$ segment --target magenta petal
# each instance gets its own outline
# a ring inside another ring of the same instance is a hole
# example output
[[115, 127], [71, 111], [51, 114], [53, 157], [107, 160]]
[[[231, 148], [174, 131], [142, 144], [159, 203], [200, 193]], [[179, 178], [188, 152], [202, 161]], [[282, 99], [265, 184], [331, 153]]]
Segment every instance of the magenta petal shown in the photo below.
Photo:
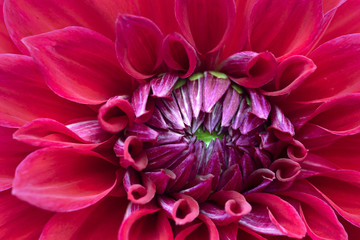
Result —
[[186, 84], [181, 87], [173, 91], [180, 109], [181, 109], [181, 113], [183, 120], [184, 124], [187, 126], [191, 126], [192, 120], [192, 115], [193, 117], [190, 99], [188, 92], [188, 85]]
[[154, 183], [145, 174], [141, 174], [141, 175], [137, 172], [130, 168], [128, 168], [124, 176], [123, 180], [123, 184], [125, 189], [127, 193], [128, 201], [129, 199], [132, 203], [139, 204], [144, 204], [148, 203], [154, 198], [156, 190], [156, 187]]
[[119, 141], [115, 144], [114, 149], [115, 152], [118, 157], [120, 157], [120, 165], [125, 168], [132, 166], [136, 171], [140, 171], [146, 168], [148, 161], [147, 155], [143, 149], [143, 145], [139, 138], [135, 136], [131, 136], [127, 137], [123, 145], [121, 150], [118, 148], [120, 148]]
[[54, 120], [44, 118], [40, 118], [30, 122], [17, 130], [13, 135], [16, 140], [35, 146], [45, 147], [58, 146], [70, 146], [85, 149], [92, 149], [98, 146], [103, 142], [109, 139], [111, 135], [102, 130], [96, 120], [93, 120], [75, 123], [66, 126]]
[[295, 131], [294, 127], [291, 122], [284, 114], [280, 109], [280, 108], [275, 105], [273, 105], [272, 110], [270, 116], [271, 124], [268, 128], [270, 131], [270, 129], [275, 132], [275, 134], [279, 139], [283, 140], [290, 139], [295, 135]]
[[131, 126], [133, 124], [135, 117], [134, 109], [133, 108], [126, 97], [122, 96], [118, 96], [111, 98], [99, 109], [98, 118], [99, 123], [102, 127], [105, 130], [112, 133], [116, 133], [122, 130], [127, 126]]
[[222, 173], [219, 181], [218, 190], [229, 190], [240, 191], [242, 184], [242, 177], [240, 169], [238, 164], [233, 164], [233, 165], [229, 167]]
[[143, 123], [147, 121], [152, 117], [154, 110], [154, 102], [150, 97], [149, 99], [150, 89], [150, 83], [146, 83], [141, 85], [133, 92], [131, 100], [131, 103], [135, 111], [136, 118], [135, 121], [137, 123]]
[[178, 233], [176, 236], [175, 240], [196, 239], [204, 239], [219, 240], [219, 234], [217, 228], [217, 227], [209, 218], [204, 215], [200, 213], [198, 218], [194, 222], [189, 224], [184, 227], [179, 229]]
[[[250, 18], [250, 41], [252, 49], [257, 52], [268, 50], [272, 52], [275, 56], [284, 58], [288, 56], [309, 51], [320, 31], [323, 19], [322, 8], [322, 0], [305, 1], [267, 0], [259, 0], [254, 6]], [[274, 24], [274, 22], [278, 22], [278, 24]]]
[[160, 98], [166, 98], [171, 99], [171, 93], [178, 79], [179, 78], [177, 74], [169, 73], [165, 73], [164, 75], [156, 78], [153, 78], [150, 82], [150, 83], [152, 90], [152, 96]]
[[273, 235], [283, 235], [294, 238], [303, 238], [306, 233], [306, 229], [305, 225], [297, 212], [294, 207], [285, 201], [278, 197], [274, 195], [265, 193], [251, 193], [246, 198], [253, 208], [251, 212], [240, 219], [240, 223], [245, 226], [257, 232], [262, 233]]
[[22, 40], [29, 50], [32, 56], [44, 75], [50, 88], [59, 95], [65, 98], [76, 102], [90, 104], [99, 104], [116, 95], [126, 94], [131, 92], [133, 88], [132, 80], [121, 68], [117, 61], [114, 51], [114, 43], [109, 39], [98, 33], [88, 29], [79, 27], [69, 27], [67, 28], [25, 38]]
[[194, 118], [198, 118], [202, 107], [203, 101], [203, 89], [204, 79], [203, 77], [199, 77], [201, 78], [191, 81], [188, 82], [188, 94], [190, 98], [190, 101]]
[[230, 80], [226, 79], [218, 78], [211, 74], [207, 72], [206, 71], [204, 79], [203, 92], [203, 101], [202, 110], [208, 113], [210, 113], [214, 106], [220, 99], [223, 96], [230, 85]]
[[145, 79], [153, 76], [157, 67], [162, 63], [161, 50], [163, 36], [159, 28], [149, 19], [142, 17], [131, 15], [120, 14], [117, 19], [116, 24], [116, 53], [120, 64], [128, 74], [137, 79]]
[[167, 217], [163, 211], [159, 211], [159, 209], [152, 204], [142, 205], [142, 206], [135, 204], [131, 203], [128, 207], [125, 216], [118, 233], [118, 239], [127, 240], [137, 239], [148, 240], [160, 239], [163, 240], [173, 240], [173, 232], [170, 224]]
[[142, 124], [135, 124], [132, 126], [127, 128], [126, 131], [126, 136], [134, 136], [138, 137], [139, 140], [143, 142], [147, 142], [153, 144], [155, 144], [157, 141], [159, 136], [159, 132], [151, 128], [146, 125]]
[[170, 180], [174, 180], [176, 177], [176, 176], [171, 170], [167, 169], [162, 169], [158, 171], [148, 172], [143, 173], [155, 184], [156, 188], [156, 193], [159, 194], [163, 194], [165, 191], [167, 187]]
[[277, 62], [274, 56], [269, 52], [265, 52], [257, 53], [249, 51], [245, 51], [236, 53], [225, 60], [221, 65], [221, 71], [226, 73], [230, 78], [233, 81], [242, 86], [250, 88], [257, 88], [262, 86], [273, 80], [277, 71]]
[[[183, 143], [166, 144], [158, 146], [150, 147], [146, 149], [146, 153], [149, 159], [149, 162], [148, 169], [155, 169], [160, 167], [160, 168], [167, 164], [169, 166], [168, 162], [185, 150], [188, 148], [188, 144], [181, 142]], [[171, 161], [170, 164], [172, 163]]]
[[167, 212], [168, 216], [174, 220], [176, 225], [183, 225], [187, 223], [191, 223], [194, 219], [198, 217], [199, 213], [199, 206], [197, 202], [191, 197], [184, 194], [182, 194], [176, 193], [178, 194], [174, 194], [175, 199], [163, 196], [159, 196], [158, 198], [158, 202], [163, 209]]
[[19, 165], [16, 170], [12, 193], [19, 198], [36, 206], [51, 211], [66, 212], [81, 209], [91, 205], [99, 201], [111, 191], [116, 184], [116, 168], [101, 156], [93, 152], [68, 148], [46, 148], [34, 152], [27, 156]]
[[11, 194], [11, 191], [2, 191], [0, 194], [0, 227], [1, 225], [0, 238], [3, 239], [38, 239], [44, 226], [49, 219], [54, 214], [32, 206], [27, 203], [20, 200]]
[[[103, 238], [108, 239], [116, 239], [121, 222], [124, 216], [125, 211], [128, 204], [127, 200], [123, 198], [108, 197], [99, 203], [95, 205], [81, 210], [68, 213], [56, 213], [45, 225], [39, 240], [54, 239], [54, 240], [69, 239], [90, 239], [92, 238], [99, 239]], [[103, 219], [100, 222], [99, 219]]]
[[207, 174], [209, 175], [197, 175], [195, 179], [190, 182], [188, 188], [183, 189], [185, 190], [180, 191], [180, 193], [183, 193], [192, 197], [200, 203], [206, 200], [209, 196], [212, 190], [212, 184], [214, 176], [211, 174]]
[[182, 72], [181, 78], [186, 78], [190, 76], [194, 71], [197, 66], [197, 55], [195, 50], [179, 33], [174, 33], [169, 35], [164, 39], [163, 46], [163, 54], [164, 60], [168, 67], [173, 70]]
[[190, 179], [190, 175], [193, 168], [193, 165], [196, 159], [194, 154], [190, 153], [178, 164], [173, 164], [175, 165], [172, 170], [176, 177], [176, 178], [169, 182], [168, 187], [168, 189], [172, 192], [176, 192], [182, 189]]
[[231, 88], [229, 88], [226, 93], [223, 104], [222, 113], [221, 126], [229, 126], [237, 110], [241, 100], [240, 95], [235, 89]]
[[275, 160], [270, 166], [270, 170], [274, 172], [276, 177], [278, 181], [285, 182], [294, 181], [297, 175], [299, 175], [301, 168], [300, 164], [296, 162], [289, 159], [288, 159], [283, 158]]
[[222, 47], [222, 46], [229, 36], [235, 21], [235, 3], [231, 0], [176, 0], [175, 8], [176, 18], [181, 29], [184, 35], [191, 44], [202, 54], [204, 54], [215, 51]]
[[259, 118], [262, 119], [266, 120], [268, 118], [271, 108], [271, 106], [267, 99], [262, 95], [257, 92], [257, 91], [252, 89], [248, 89], [249, 95], [250, 95], [251, 105], [251, 110], [250, 112]]
[[54, 94], [46, 85], [41, 75], [38, 71], [32, 59], [28, 56], [9, 54], [1, 54], [0, 59], [0, 126], [19, 127], [28, 122], [37, 118], [51, 118], [63, 123], [73, 119], [94, 116], [94, 112], [85, 106], [65, 100]]
[[167, 121], [169, 125], [171, 125], [173, 129], [181, 130], [185, 129], [185, 125], [184, 124], [181, 116], [181, 112], [177, 103], [175, 100], [168, 100], [156, 99], [156, 104], [159, 109], [164, 117]]

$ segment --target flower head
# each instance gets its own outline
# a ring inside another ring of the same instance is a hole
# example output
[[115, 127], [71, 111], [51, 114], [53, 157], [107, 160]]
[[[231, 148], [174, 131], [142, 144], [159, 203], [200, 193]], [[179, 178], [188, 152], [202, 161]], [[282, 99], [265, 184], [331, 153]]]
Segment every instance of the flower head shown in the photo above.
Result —
[[281, 239], [324, 239], [343, 240], [356, 238], [360, 221], [360, 169], [359, 158], [360, 102], [360, 26], [358, 22], [360, 4], [358, 0], [327, 1], [313, 0], [205, 0], [64, 1], [4, 0], [2, 4], [0, 71], [0, 211], [0, 239]]

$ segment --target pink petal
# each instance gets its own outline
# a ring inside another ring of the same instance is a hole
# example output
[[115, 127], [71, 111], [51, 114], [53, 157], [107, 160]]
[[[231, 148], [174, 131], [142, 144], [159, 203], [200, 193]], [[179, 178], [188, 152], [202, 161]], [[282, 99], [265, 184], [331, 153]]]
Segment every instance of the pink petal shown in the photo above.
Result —
[[336, 215], [329, 205], [328, 205], [323, 201], [314, 196], [307, 194], [299, 192], [293, 192], [285, 193], [284, 195], [292, 197], [300, 202], [300, 214], [302, 219], [306, 225], [309, 235], [312, 239], [317, 240], [344, 240], [348, 239], [347, 234], [344, 228], [338, 220]]
[[38, 239], [39, 236], [44, 226], [48, 220], [52, 215], [52, 213], [34, 207], [22, 201], [12, 195], [10, 191], [2, 191], [0, 194], [0, 228], [1, 226], [0, 237], [2, 239]]
[[147, 155], [143, 149], [143, 145], [139, 138], [135, 136], [130, 136], [128, 137], [127, 137], [124, 143], [124, 154], [123, 156], [119, 156], [120, 158], [120, 165], [125, 168], [132, 166], [136, 171], [140, 171], [146, 168], [148, 161]]
[[[348, 0], [346, 1], [341, 1], [340, 2], [341, 6], [336, 6], [337, 8], [335, 15], [332, 20], [330, 24], [326, 30], [323, 37], [322, 36], [321, 43], [322, 43], [343, 35], [360, 32], [360, 27], [358, 23], [358, 19], [360, 12], [360, 5], [359, 1], [355, 0]], [[334, 1], [325, 1], [326, 5], [324, 6], [326, 9], [327, 2], [332, 2]], [[334, 2], [336, 3], [339, 2], [338, 0]], [[331, 4], [334, 5], [334, 3]]]
[[[269, 0], [259, 0], [254, 6], [250, 18], [250, 43], [253, 51], [260, 52], [267, 50], [271, 52], [277, 57], [286, 58], [287, 56], [305, 52], [310, 50], [321, 29], [323, 19], [321, 0], [305, 1]], [[279, 24], [274, 24], [275, 22]]]
[[278, 197], [274, 195], [265, 193], [251, 193], [246, 198], [253, 208], [252, 212], [244, 216], [240, 221], [240, 223], [255, 231], [262, 233], [273, 235], [283, 235], [294, 238], [303, 238], [306, 233], [306, 228], [303, 222], [297, 212], [290, 204]]
[[14, 127], [19, 127], [28, 122], [34, 119], [47, 117], [62, 122], [66, 122], [72, 119], [94, 116], [94, 112], [85, 106], [73, 103], [63, 99], [53, 93], [46, 85], [41, 75], [38, 71], [32, 59], [26, 56], [9, 54], [1, 54], [0, 59], [0, 125]]
[[326, 200], [340, 215], [353, 224], [360, 227], [360, 202], [359, 198], [360, 194], [360, 173], [356, 171], [346, 170], [339, 170], [335, 171], [324, 173], [318, 176], [314, 176], [308, 179], [318, 191]]
[[230, 81], [231, 80], [227, 79], [218, 78], [211, 74], [207, 72], [206, 72], [204, 77], [203, 90], [203, 99], [202, 110], [205, 112], [210, 113], [214, 107], [215, 105], [226, 92], [226, 91], [230, 85]]
[[158, 197], [158, 201], [161, 207], [165, 210], [169, 217], [173, 219], [174, 220], [176, 225], [183, 225], [187, 223], [191, 223], [194, 219], [198, 217], [199, 213], [199, 206], [196, 200], [195, 200], [191, 197], [184, 194], [182, 194], [176, 193], [178, 194], [174, 194], [175, 199], [177, 200], [164, 196], [160, 196]]
[[14, 139], [35, 146], [45, 147], [58, 146], [70, 146], [85, 149], [92, 149], [98, 146], [102, 143], [110, 138], [111, 136], [100, 128], [97, 121], [95, 120], [80, 122], [66, 126], [54, 120], [43, 118], [39, 118], [26, 124], [14, 133]]
[[175, 33], [167, 36], [164, 40], [162, 48], [165, 63], [166, 63], [169, 68], [176, 71], [180, 71], [182, 73], [181, 77], [186, 78], [190, 76], [194, 72], [197, 65], [197, 55], [195, 50], [179, 33]]
[[149, 98], [150, 90], [150, 83], [140, 85], [133, 93], [132, 96], [131, 103], [135, 111], [136, 118], [135, 121], [137, 123], [142, 123], [146, 122], [152, 117], [154, 110], [154, 103], [153, 99]]
[[118, 239], [129, 240], [135, 239], [150, 240], [158, 239], [165, 240], [169, 240], [173, 239], [173, 232], [171, 228], [170, 224], [164, 212], [161, 211], [157, 208], [151, 204], [141, 206], [134, 204], [130, 204], [127, 209], [125, 216], [118, 233]]
[[360, 130], [360, 110], [356, 109], [360, 106], [360, 94], [356, 93], [357, 94], [350, 94], [338, 97], [331, 100], [321, 105], [310, 117], [310, 122], [319, 126], [323, 129], [333, 134], [342, 135], [348, 135], [358, 133]]
[[177, 74], [169, 73], [165, 73], [164, 75], [156, 78], [153, 78], [150, 82], [151, 87], [153, 92], [152, 96], [159, 98], [164, 98], [171, 99], [171, 92], [172, 92], [175, 85], [179, 78]]
[[123, 179], [123, 184], [125, 189], [127, 193], [128, 200], [136, 204], [144, 204], [148, 203], [154, 198], [156, 191], [156, 187], [149, 177], [144, 174], [140, 174], [134, 170], [130, 168], [128, 168]]
[[294, 55], [296, 56], [291, 56], [282, 61], [279, 66], [277, 70], [277, 74], [276, 75], [272, 85], [271, 83], [263, 87], [264, 91], [260, 91], [265, 95], [270, 96], [278, 96], [287, 95], [302, 84], [306, 79], [308, 77], [316, 70], [316, 66], [312, 60], [304, 56], [298, 55]]
[[216, 51], [221, 48], [229, 36], [235, 21], [235, 3], [231, 0], [176, 0], [175, 7], [176, 18], [183, 33], [186, 38], [196, 49], [199, 53], [204, 54]]
[[67, 28], [25, 38], [22, 40], [27, 47], [35, 61], [39, 66], [50, 88], [54, 90], [57, 94], [65, 98], [76, 102], [90, 104], [99, 104], [116, 95], [126, 94], [131, 92], [134, 87], [131, 78], [124, 73], [117, 61], [114, 50], [114, 43], [102, 35], [89, 29], [78, 27], [69, 27]]
[[174, 180], [176, 177], [176, 176], [171, 170], [167, 169], [162, 169], [158, 171], [148, 172], [143, 173], [155, 184], [156, 188], [156, 193], [159, 194], [163, 194], [165, 191], [167, 187], [170, 180]]
[[116, 184], [116, 168], [101, 156], [93, 152], [68, 148], [45, 148], [32, 153], [25, 158], [19, 165], [16, 170], [12, 193], [19, 198], [36, 206], [48, 210], [62, 212], [72, 211], [84, 208], [97, 202], [109, 193]]
[[98, 118], [99, 123], [103, 129], [109, 132], [114, 133], [120, 132], [122, 130], [126, 127], [132, 125], [134, 121], [135, 117], [135, 113], [133, 108], [126, 97], [122, 96], [118, 96], [111, 98], [99, 109]]
[[121, 65], [127, 73], [137, 79], [143, 79], [151, 77], [155, 74], [155, 71], [162, 61], [161, 50], [163, 36], [159, 28], [149, 19], [132, 15], [119, 15], [116, 24], [116, 49], [117, 57]]
[[219, 240], [219, 234], [216, 226], [209, 218], [202, 214], [200, 214], [197, 221], [195, 221], [189, 225], [185, 227], [180, 229], [179, 233], [176, 235], [175, 240], [202, 240], [204, 239]]
[[56, 213], [46, 224], [39, 239], [42, 240], [51, 239], [55, 240], [70, 239], [116, 239], [126, 208], [128, 204], [127, 199], [121, 198], [109, 197], [95, 205], [81, 210], [69, 213]]
[[12, 136], [16, 129], [0, 127], [0, 191], [8, 189], [12, 186], [12, 182], [15, 174], [15, 170], [17, 166], [26, 156], [28, 154], [35, 150], [35, 148], [26, 144], [14, 140]]
[[262, 86], [273, 80], [275, 76], [277, 69], [277, 62], [274, 56], [269, 52], [265, 52], [257, 53], [249, 51], [245, 51], [236, 53], [225, 60], [221, 65], [221, 71], [229, 75], [230, 79], [240, 85], [249, 88], [257, 88]]
[[[1, 20], [0, 27], [0, 52], [3, 53], [19, 53], [19, 51], [17, 47], [15, 46], [10, 37], [7, 29], [5, 25], [3, 11], [0, 11], [0, 22]], [[0, 9], [3, 9], [4, 0], [1, 0], [0, 3]]]
[[4, 0], [4, 16], [7, 29], [16, 46], [24, 53], [28, 53], [26, 47], [22, 44], [20, 40], [25, 37], [63, 28], [69, 26], [82, 26], [99, 32], [112, 39], [115, 39], [114, 23], [117, 15], [121, 12], [133, 12], [134, 8], [133, 4], [126, 1], [98, 0], [82, 1], [63, 0], [60, 5], [57, 0], [50, 0], [45, 2], [41, 2], [34, 0]]
[[348, 93], [358, 92], [360, 89], [360, 85], [358, 78], [360, 71], [358, 64], [360, 60], [360, 34], [350, 34], [334, 39], [323, 44], [313, 51], [309, 56], [314, 62], [317, 67], [316, 71], [308, 78], [291, 94], [290, 98], [299, 101], [309, 101], [322, 102], [328, 99]]
[[135, 124], [132, 126], [127, 128], [126, 131], [126, 136], [134, 136], [138, 137], [139, 140], [143, 142], [150, 143], [153, 145], [157, 142], [158, 142], [158, 138], [160, 134], [159, 132], [151, 128], [144, 124]]

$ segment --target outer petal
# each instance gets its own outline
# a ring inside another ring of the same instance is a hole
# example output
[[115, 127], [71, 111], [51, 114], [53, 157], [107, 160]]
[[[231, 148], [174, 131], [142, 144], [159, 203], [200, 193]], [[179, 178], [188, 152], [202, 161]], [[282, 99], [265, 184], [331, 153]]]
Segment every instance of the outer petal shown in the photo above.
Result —
[[61, 122], [66, 122], [72, 119], [88, 117], [94, 115], [93, 111], [85, 106], [73, 103], [63, 99], [54, 94], [45, 84], [41, 75], [37, 70], [35, 65], [31, 58], [26, 56], [9, 54], [2, 54], [0, 57], [0, 126], [19, 127], [27, 122], [37, 118], [45, 117], [55, 119]]
[[[3, 11], [0, 11], [0, 52], [3, 53], [19, 53], [19, 51], [12, 41], [8, 33], [8, 31], [6, 28], [4, 20]], [[4, 0], [1, 0], [0, 3], [0, 9], [2, 10], [3, 8]]]
[[119, 15], [119, 16], [116, 22], [116, 49], [117, 57], [121, 65], [127, 73], [135, 78], [140, 79], [148, 78], [154, 75], [157, 68], [162, 63], [161, 51], [163, 35], [158, 27], [149, 19], [132, 15]]
[[176, 18], [181, 29], [184, 35], [187, 39], [197, 50], [199, 52], [203, 54], [213, 52], [221, 48], [229, 36], [235, 21], [235, 5], [233, 0], [176, 0], [175, 8]]
[[131, 78], [123, 72], [116, 59], [114, 48], [114, 43], [100, 34], [89, 29], [78, 27], [69, 27], [64, 29], [54, 31], [26, 38], [22, 40], [29, 50], [36, 63], [38, 64], [50, 88], [59, 95], [70, 100], [81, 103], [92, 104], [99, 104], [116, 95], [128, 94], [132, 91], [133, 87]]
[[116, 239], [126, 208], [128, 204], [126, 199], [108, 197], [94, 206], [81, 210], [69, 213], [57, 213], [48, 221], [43, 230], [40, 239], [41, 240], [51, 239], [52, 240], [75, 239]]
[[27, 48], [19, 41], [25, 37], [63, 28], [69, 26], [81, 26], [89, 28], [99, 32], [110, 38], [114, 39], [114, 22], [116, 17], [119, 12], [133, 12], [134, 7], [131, 1], [94, 0], [81, 0], [77, 1], [69, 0], [63, 0], [60, 5], [58, 0], [41, 1], [37, 0], [4, 0], [4, 12], [5, 22], [11, 37], [15, 43], [24, 53], [28, 53]]
[[28, 153], [32, 152], [35, 148], [19, 142], [12, 138], [12, 134], [14, 133], [15, 129], [0, 127], [0, 191], [10, 188], [12, 186], [12, 182], [15, 174], [15, 170], [18, 164], [25, 158]]
[[251, 204], [253, 210], [247, 215], [243, 216], [240, 222], [242, 224], [257, 232], [273, 235], [283, 235], [294, 238], [300, 238], [304, 237], [306, 233], [306, 229], [304, 224], [300, 217], [296, 211], [291, 205], [280, 198], [274, 195], [265, 193], [251, 193], [246, 198]]
[[11, 191], [4, 191], [0, 193], [0, 229], [1, 227], [0, 236], [1, 239], [37, 239], [41, 232], [47, 220], [51, 217], [52, 213], [36, 208], [22, 201], [11, 195]]
[[344, 170], [331, 171], [333, 172], [324, 173], [318, 176], [314, 176], [309, 178], [309, 180], [316, 188], [321, 194], [340, 215], [353, 224], [360, 227], [360, 173], [356, 171]]
[[116, 168], [99, 155], [93, 152], [67, 148], [45, 148], [32, 153], [23, 160], [16, 170], [12, 193], [21, 199], [41, 208], [54, 211], [63, 212], [77, 210], [86, 207], [95, 203], [101, 199], [110, 192], [116, 183]]
[[149, 204], [142, 206], [134, 204], [130, 204], [127, 209], [124, 219], [119, 230], [118, 239], [129, 240], [135, 239], [148, 240], [158, 239], [161, 240], [168, 240], [173, 239], [173, 235], [171, 227], [169, 222], [164, 212], [161, 211], [152, 204]]
[[277, 57], [281, 57], [283, 58], [289, 55], [303, 52], [310, 49], [314, 40], [317, 36], [321, 27], [322, 21], [322, 5], [321, 0], [306, 1], [286, 0], [258, 0], [254, 6], [250, 18], [250, 43], [253, 51], [260, 52], [267, 50], [271, 52]]
[[219, 240], [219, 234], [216, 225], [208, 218], [202, 214], [200, 214], [197, 221], [195, 220], [194, 222], [179, 229], [179, 232], [176, 236], [175, 240], [205, 240], [209, 239], [214, 240]]
[[329, 98], [348, 93], [358, 92], [360, 89], [360, 81], [358, 81], [360, 73], [360, 68], [358, 67], [360, 59], [360, 34], [352, 34], [339, 37], [323, 44], [313, 51], [309, 56], [314, 62], [317, 67], [316, 71], [308, 78], [291, 94], [290, 98], [299, 101], [324, 101]]

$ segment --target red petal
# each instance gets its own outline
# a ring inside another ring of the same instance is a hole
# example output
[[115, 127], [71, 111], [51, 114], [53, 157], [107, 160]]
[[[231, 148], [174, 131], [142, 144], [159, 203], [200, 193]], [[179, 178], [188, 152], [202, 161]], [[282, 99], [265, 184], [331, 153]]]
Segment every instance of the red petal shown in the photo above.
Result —
[[253, 208], [252, 212], [244, 216], [240, 221], [240, 223], [246, 226], [255, 231], [262, 233], [273, 235], [283, 235], [295, 238], [303, 238], [306, 233], [306, 229], [304, 224], [297, 212], [290, 204], [278, 197], [274, 195], [265, 193], [252, 193], [245, 198], [249, 201]]
[[[330, 24], [326, 30], [321, 40], [322, 43], [340, 36], [348, 34], [360, 32], [360, 24], [358, 24], [358, 21], [360, 13], [360, 2], [357, 0], [345, 0], [347, 1], [340, 1], [340, 3], [345, 2], [340, 6], [336, 6], [337, 8], [335, 15], [332, 20]], [[326, 9], [328, 4], [333, 1], [326, 0], [324, 8]], [[340, 0], [336, 0], [335, 3], [331, 3], [332, 6]]]
[[114, 23], [117, 15], [121, 12], [125, 12], [132, 13], [135, 7], [127, 1], [95, 0], [84, 1], [62, 0], [60, 5], [58, 0], [48, 0], [45, 2], [34, 0], [4, 0], [4, 12], [5, 22], [11, 37], [15, 43], [24, 53], [28, 53], [27, 48], [19, 41], [25, 37], [63, 28], [69, 26], [81, 26], [89, 28], [99, 32], [110, 38], [114, 39]]
[[358, 79], [360, 72], [358, 65], [360, 61], [360, 34], [353, 34], [339, 37], [323, 44], [313, 51], [309, 56], [314, 62], [317, 67], [316, 71], [308, 78], [291, 94], [290, 98], [299, 101], [324, 101], [330, 98], [348, 93], [358, 92], [360, 89], [360, 83]]
[[133, 88], [131, 79], [123, 71], [117, 61], [114, 50], [114, 43], [100, 34], [89, 29], [78, 27], [69, 27], [64, 29], [54, 31], [26, 38], [22, 40], [29, 50], [35, 61], [39, 66], [48, 83], [49, 87], [54, 90], [57, 94], [63, 97], [76, 102], [90, 104], [99, 104], [116, 95], [120, 95], [130, 93]]
[[35, 150], [35, 148], [19, 142], [12, 138], [12, 134], [14, 133], [15, 129], [0, 127], [0, 191], [10, 188], [12, 186], [12, 182], [15, 174], [15, 170], [17, 166], [26, 156], [26, 155]]
[[124, 129], [124, 128], [133, 124], [135, 117], [134, 109], [133, 108], [127, 99], [127, 97], [121, 96], [117, 96], [110, 99], [99, 109], [98, 118], [99, 123], [102, 127], [105, 130], [112, 133], [117, 133]]
[[41, 235], [40, 240], [52, 239], [52, 240], [75, 239], [117, 239], [118, 230], [121, 224], [126, 208], [128, 204], [126, 199], [110, 197], [105, 199], [96, 205], [89, 207], [85, 209], [69, 213], [57, 213], [49, 220], [45, 226]]
[[278, 57], [284, 58], [290, 55], [309, 51], [312, 46], [314, 40], [318, 35], [322, 22], [322, 7], [321, 0], [305, 1], [271, 0], [258, 0], [254, 6], [250, 18], [250, 43], [253, 51], [260, 52], [268, 50]]
[[34, 63], [30, 57], [20, 55], [2, 54], [0, 57], [0, 125], [14, 127], [19, 127], [31, 120], [44, 117], [55, 119], [61, 122], [66, 122], [72, 119], [88, 117], [94, 115], [93, 111], [85, 106], [73, 103], [63, 99], [54, 94], [46, 85], [43, 80]]
[[189, 225], [187, 225], [183, 228], [181, 228], [177, 235], [176, 234], [175, 240], [203, 240], [208, 239], [215, 240], [219, 240], [219, 234], [216, 225], [208, 218], [202, 214], [200, 214], [197, 221], [195, 221]]
[[78, 210], [94, 204], [108, 194], [116, 184], [116, 168], [99, 155], [93, 152], [68, 148], [46, 148], [36, 151], [29, 155], [21, 162], [17, 168], [13, 185], [13, 189], [12, 193], [21, 199], [39, 207], [48, 210], [61, 212]]
[[148, 161], [147, 155], [143, 149], [143, 145], [139, 138], [135, 136], [130, 136], [126, 138], [124, 145], [124, 156], [120, 158], [120, 165], [126, 168], [130, 166], [131, 166], [137, 171], [141, 171], [146, 168]]
[[35, 146], [45, 147], [58, 146], [69, 146], [86, 149], [93, 149], [112, 136], [101, 129], [96, 120], [76, 123], [66, 126], [54, 120], [44, 118], [40, 118], [30, 122], [17, 130], [14, 134], [14, 139]]
[[326, 131], [334, 134], [341, 135], [347, 135], [357, 133], [360, 131], [360, 94], [356, 93], [338, 97], [331, 100], [321, 105], [314, 113], [310, 118], [310, 122], [319, 126]]
[[170, 224], [167, 218], [164, 213], [150, 204], [141, 206], [134, 204], [130, 204], [128, 207], [124, 221], [123, 221], [119, 230], [118, 239], [127, 240], [137, 239], [146, 240], [152, 240], [156, 239], [163, 240], [169, 240], [173, 239], [173, 232], [171, 228]]
[[[3, 53], [19, 53], [19, 51], [12, 41], [8, 33], [8, 31], [5, 25], [3, 13], [3, 11], [0, 11], [0, 52]], [[2, 10], [3, 8], [4, 0], [1, 0], [0, 3], [0, 9]]]
[[154, 198], [156, 191], [156, 187], [155, 185], [148, 176], [144, 174], [140, 174], [131, 168], [128, 168], [123, 179], [123, 185], [127, 193], [128, 201], [129, 199], [132, 203], [139, 204], [144, 204], [148, 203]]
[[184, 35], [191, 44], [202, 54], [213, 52], [221, 48], [229, 36], [235, 21], [235, 5], [233, 0], [176, 0], [175, 7], [176, 18], [181, 29]]
[[149, 19], [132, 15], [119, 15], [119, 16], [116, 22], [116, 32], [117, 36], [116, 41], [116, 50], [118, 61], [127, 73], [137, 79], [143, 79], [151, 77], [155, 74], [155, 71], [162, 61], [161, 50], [163, 36], [159, 28]]
[[345, 230], [337, 218], [336, 215], [329, 205], [328, 205], [323, 201], [312, 195], [306, 194], [299, 192], [290, 192], [284, 194], [300, 201], [300, 214], [302, 218], [308, 229], [308, 233], [312, 239], [317, 240], [347, 240], [347, 234]]
[[22, 201], [13, 196], [10, 191], [4, 191], [0, 193], [0, 229], [1, 227], [0, 236], [1, 239], [37, 239], [39, 236], [45, 224], [52, 215], [52, 213], [38, 209]]
[[319, 176], [314, 176], [309, 178], [309, 180], [317, 189], [321, 194], [340, 215], [353, 224], [360, 227], [360, 173], [356, 171], [344, 170], [331, 171], [333, 172], [324, 173]]

